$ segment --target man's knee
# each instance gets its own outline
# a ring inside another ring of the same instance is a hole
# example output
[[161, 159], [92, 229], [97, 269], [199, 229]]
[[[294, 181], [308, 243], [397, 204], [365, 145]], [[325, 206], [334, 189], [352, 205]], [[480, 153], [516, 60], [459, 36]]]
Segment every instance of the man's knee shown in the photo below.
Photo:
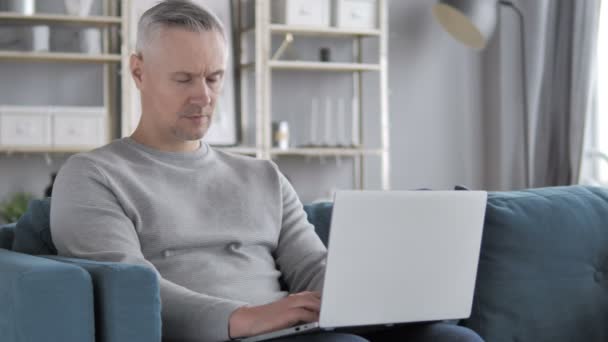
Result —
[[467, 328], [451, 324], [440, 322], [442, 323], [418, 324], [408, 324], [396, 326], [392, 328], [377, 331], [363, 335], [371, 342], [399, 342], [403, 341], [412, 342], [484, 342], [477, 333]]
[[356, 335], [343, 333], [314, 333], [316, 334], [300, 335], [277, 339], [276, 342], [369, 342], [368, 340], [362, 337]]
[[477, 333], [470, 329], [465, 327], [444, 323], [436, 323], [425, 326], [423, 336], [424, 334], [424, 342], [429, 341], [464, 342], [483, 342], [483, 340]]

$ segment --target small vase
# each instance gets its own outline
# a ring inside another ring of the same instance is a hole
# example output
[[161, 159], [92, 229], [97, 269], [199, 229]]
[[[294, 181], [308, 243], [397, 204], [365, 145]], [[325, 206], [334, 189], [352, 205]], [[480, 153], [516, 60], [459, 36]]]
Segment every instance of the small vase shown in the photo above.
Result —
[[35, 0], [9, 0], [8, 3], [8, 11], [26, 15], [33, 15], [35, 12]]
[[77, 16], [87, 16], [90, 11], [92, 6], [93, 0], [64, 0], [64, 4], [66, 9], [66, 13], [70, 15]]
[[43, 25], [37, 25], [32, 27], [32, 50], [38, 52], [44, 52], [49, 51], [49, 46], [50, 30], [49, 26]]
[[101, 54], [101, 33], [98, 28], [86, 28], [81, 31], [80, 42], [80, 48], [83, 53], [92, 54]]

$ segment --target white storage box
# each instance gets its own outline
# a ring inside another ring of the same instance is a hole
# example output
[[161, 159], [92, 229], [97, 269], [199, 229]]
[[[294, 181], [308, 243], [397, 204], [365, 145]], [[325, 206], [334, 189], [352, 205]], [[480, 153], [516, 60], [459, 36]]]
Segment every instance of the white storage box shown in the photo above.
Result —
[[272, 13], [273, 21], [282, 24], [300, 26], [329, 27], [330, 25], [330, 14], [331, 0], [272, 0]]
[[377, 0], [334, 0], [333, 19], [334, 17], [334, 26], [342, 28], [373, 29], [377, 29], [378, 5]]
[[59, 148], [64, 147], [84, 147], [89, 148], [101, 146], [107, 142], [107, 117], [105, 108], [101, 107], [53, 107], [52, 111], [53, 115], [53, 145]]
[[12, 147], [51, 147], [51, 116], [50, 107], [46, 106], [37, 107], [33, 106], [0, 106], [0, 145]]

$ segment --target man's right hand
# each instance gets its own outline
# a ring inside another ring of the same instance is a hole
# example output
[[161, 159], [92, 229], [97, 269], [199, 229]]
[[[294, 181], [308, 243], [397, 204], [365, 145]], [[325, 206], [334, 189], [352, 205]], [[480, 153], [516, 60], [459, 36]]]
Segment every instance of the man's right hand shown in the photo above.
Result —
[[229, 333], [231, 338], [238, 338], [256, 335], [287, 328], [301, 322], [306, 323], [314, 322], [318, 321], [320, 308], [321, 298], [320, 293], [316, 292], [300, 292], [302, 293], [293, 294], [272, 303], [264, 305], [251, 307], [245, 306], [234, 311], [230, 317], [229, 322]]

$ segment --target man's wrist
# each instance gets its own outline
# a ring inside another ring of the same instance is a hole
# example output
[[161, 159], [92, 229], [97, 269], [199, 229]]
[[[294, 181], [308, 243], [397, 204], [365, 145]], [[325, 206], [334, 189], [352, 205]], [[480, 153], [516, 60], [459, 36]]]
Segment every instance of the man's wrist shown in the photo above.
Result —
[[230, 339], [234, 339], [244, 337], [248, 335], [249, 329], [248, 324], [249, 326], [248, 320], [249, 306], [241, 306], [232, 312], [231, 316], [230, 314], [228, 329]]

